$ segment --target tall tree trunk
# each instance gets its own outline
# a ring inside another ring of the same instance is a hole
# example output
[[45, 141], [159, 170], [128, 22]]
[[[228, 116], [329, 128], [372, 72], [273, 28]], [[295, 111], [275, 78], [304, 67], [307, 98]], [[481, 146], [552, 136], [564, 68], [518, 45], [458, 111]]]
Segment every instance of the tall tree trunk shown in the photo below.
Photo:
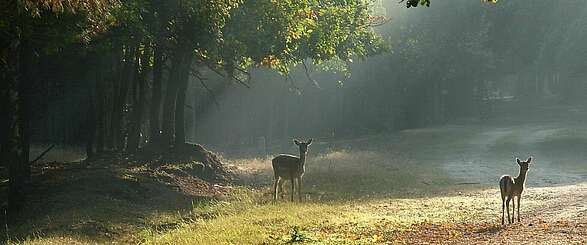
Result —
[[185, 58], [185, 62], [182, 64], [180, 72], [180, 77], [176, 102], [175, 107], [176, 108], [175, 115], [175, 145], [178, 146], [185, 143], [185, 101], [190, 72], [192, 56], [190, 55]]
[[[137, 53], [135, 68], [136, 71], [135, 76], [135, 87], [136, 85], [135, 93], [133, 97], [133, 103], [132, 126], [130, 130], [127, 150], [131, 152], [135, 152], [139, 148], [141, 139], [141, 130], [144, 107], [145, 99], [145, 95], [146, 77], [148, 69], [149, 69], [147, 60], [148, 60], [150, 56], [150, 52], [148, 47], [146, 47], [142, 56]], [[138, 92], [136, 91], [138, 88]], [[138, 93], [138, 97], [136, 94]]]
[[161, 139], [161, 143], [168, 147], [173, 138], [173, 130], [175, 114], [175, 102], [177, 91], [177, 85], [178, 81], [177, 76], [173, 74], [175, 69], [172, 68], [172, 73], [167, 83], [167, 87], [166, 92], [165, 99], [163, 107], [162, 130]]
[[18, 211], [24, 202], [25, 198], [25, 186], [30, 173], [29, 169], [30, 167], [26, 157], [24, 129], [24, 120], [23, 116], [24, 112], [22, 106], [22, 100], [20, 92], [18, 88], [19, 82], [18, 78], [15, 76], [9, 81], [8, 88], [8, 105], [10, 109], [8, 118], [10, 126], [9, 129], [9, 136], [5, 148], [6, 160], [9, 164], [9, 192], [8, 203], [10, 212]]
[[162, 135], [162, 142], [167, 145], [168, 145], [174, 142], [175, 125], [174, 120], [176, 118], [175, 113], [177, 112], [176, 103], [177, 96], [179, 87], [180, 88], [182, 76], [183, 78], [182, 72], [190, 72], [184, 68], [187, 56], [191, 58], [191, 52], [186, 52], [184, 48], [178, 47], [173, 57], [172, 62], [172, 67], [169, 78], [167, 83], [167, 87], [163, 110]]
[[87, 124], [86, 137], [86, 151], [87, 159], [90, 159], [94, 157], [94, 146], [96, 131], [96, 119], [95, 100], [91, 90], [90, 90], [88, 95], [89, 99], [88, 109], [87, 116], [87, 121], [86, 126]]
[[99, 60], [98, 69], [96, 69], [96, 96], [95, 100], [96, 106], [96, 114], [95, 118], [96, 128], [96, 153], [102, 153], [104, 150], [104, 143], [106, 131], [105, 127], [106, 123], [106, 119], [104, 115], [105, 102], [104, 85], [104, 77], [102, 74], [103, 71], [104, 73], [103, 62], [100, 57]]
[[[130, 123], [128, 131], [128, 139], [126, 147], [126, 152], [135, 152], [138, 147], [138, 143], [139, 139], [138, 135], [140, 131], [139, 130], [139, 126], [136, 125], [136, 123], [140, 123], [137, 117], [138, 111], [137, 109], [138, 105], [138, 96], [139, 78], [138, 73], [140, 73], [140, 69], [139, 64], [140, 60], [138, 52], [135, 56], [134, 74], [134, 78], [132, 82], [132, 86], [131, 90], [130, 99], [132, 103], [132, 109], [130, 117]], [[137, 53], [139, 50], [137, 48]]]
[[121, 76], [124, 64], [123, 59], [123, 54], [124, 46], [116, 41], [112, 46], [113, 54], [110, 60], [110, 64], [111, 68], [110, 70], [112, 74], [110, 79], [111, 83], [108, 93], [111, 97], [106, 100], [109, 108], [108, 115], [107, 114], [109, 126], [105, 127], [107, 130], [107, 134], [106, 147], [110, 150], [116, 150], [117, 146], [115, 145], [117, 137], [117, 130], [116, 130], [118, 122], [117, 116], [119, 107], [118, 109], [117, 105], [118, 93], [122, 80]]
[[20, 29], [14, 25], [11, 30], [16, 38], [12, 40], [8, 48], [7, 68], [7, 82], [6, 86], [8, 99], [6, 99], [8, 112], [7, 115], [9, 128], [6, 143], [4, 147], [5, 159], [9, 165], [9, 186], [8, 207], [10, 218], [13, 221], [25, 200], [26, 181], [30, 172], [27, 168], [30, 168], [28, 160], [25, 151], [25, 137], [24, 133], [25, 127], [24, 120], [23, 99], [21, 94], [23, 86], [20, 80], [20, 53], [21, 49], [20, 36]]
[[282, 150], [286, 151], [287, 150], [288, 150], [291, 145], [290, 137], [289, 132], [289, 123], [290, 117], [289, 112], [290, 114], [289, 101], [289, 89], [286, 84], [283, 91], [283, 114], [282, 137], [283, 141], [282, 142]]
[[160, 134], [161, 126], [160, 120], [161, 98], [162, 92], [163, 66], [163, 48], [160, 40], [158, 40], [155, 47], [154, 54], [153, 79], [152, 95], [150, 109], [150, 141], [156, 144], [161, 143]]
[[113, 143], [114, 148], [120, 150], [124, 150], [124, 138], [125, 136], [122, 131], [123, 127], [123, 114], [127, 96], [129, 83], [133, 80], [133, 55], [136, 48], [136, 44], [134, 44], [128, 47], [127, 47], [122, 69], [119, 79], [119, 89], [114, 91], [116, 93], [116, 97], [114, 99], [111, 130], [113, 131], [112, 137]]
[[21, 57], [19, 61], [20, 62], [19, 71], [19, 89], [21, 120], [21, 133], [23, 138], [21, 142], [23, 151], [22, 156], [23, 168], [25, 179], [26, 181], [30, 180], [31, 172], [31, 167], [29, 163], [30, 145], [31, 133], [30, 122], [32, 102], [33, 98], [31, 92], [37, 74], [38, 62], [35, 52], [31, 43], [27, 41], [23, 40], [20, 46], [20, 53]]

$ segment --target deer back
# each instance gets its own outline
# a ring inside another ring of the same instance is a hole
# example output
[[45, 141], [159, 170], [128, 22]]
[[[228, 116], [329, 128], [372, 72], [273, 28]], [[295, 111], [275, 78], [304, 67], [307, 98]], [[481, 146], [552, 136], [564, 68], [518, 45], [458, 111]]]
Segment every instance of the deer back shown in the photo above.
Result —
[[304, 167], [301, 162], [300, 158], [296, 156], [284, 154], [281, 154], [272, 159], [272, 165], [276, 176], [277, 175], [280, 176], [288, 177], [292, 175], [298, 176], [304, 172]]

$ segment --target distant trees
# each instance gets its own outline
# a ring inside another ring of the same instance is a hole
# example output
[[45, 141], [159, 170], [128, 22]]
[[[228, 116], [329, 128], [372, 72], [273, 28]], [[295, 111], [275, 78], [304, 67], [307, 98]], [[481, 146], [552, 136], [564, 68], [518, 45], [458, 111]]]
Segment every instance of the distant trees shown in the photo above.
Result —
[[[289, 142], [288, 137], [302, 135], [325, 138], [332, 137], [346, 137], [412, 128], [423, 127], [464, 120], [485, 123], [500, 111], [513, 113], [532, 108], [539, 109], [538, 105], [555, 105], [559, 103], [578, 105], [585, 103], [587, 88], [584, 81], [587, 77], [584, 60], [586, 32], [581, 28], [586, 20], [587, 3], [568, 2], [536, 1], [529, 5], [523, 2], [501, 1], [496, 4], [481, 4], [475, 1], [462, 0], [453, 2], [433, 1], [430, 9], [410, 10], [396, 9], [389, 24], [377, 29], [391, 44], [392, 52], [370, 58], [363, 62], [349, 62], [353, 72], [349, 77], [340, 74], [331, 76], [312, 68], [312, 75], [320, 84], [320, 90], [307, 80], [303, 68], [291, 74], [295, 87], [267, 85], [278, 78], [258, 76], [250, 92], [244, 93], [229, 89], [227, 96], [220, 97], [221, 106], [202, 115], [203, 120], [196, 126], [199, 140], [214, 145], [217, 149], [230, 151], [240, 146], [239, 152], [248, 152], [245, 148], [265, 138], [274, 148], [268, 151], [285, 150], [275, 142]], [[292, 118], [304, 120], [303, 124], [293, 122]], [[247, 111], [236, 117], [229, 113]], [[243, 106], [238, 101], [248, 101]]]

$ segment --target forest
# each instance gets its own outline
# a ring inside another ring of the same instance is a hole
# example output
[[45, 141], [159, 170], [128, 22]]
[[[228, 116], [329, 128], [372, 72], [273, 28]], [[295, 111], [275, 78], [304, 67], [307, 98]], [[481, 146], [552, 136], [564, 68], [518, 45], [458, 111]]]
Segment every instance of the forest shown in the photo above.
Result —
[[[587, 235], [587, 45], [587, 2], [574, 1], [366, 0], [5, 0], [0, 3], [0, 242], [10, 244], [443, 244], [532, 243], [585, 244]], [[510, 221], [510, 198], [514, 215]]]

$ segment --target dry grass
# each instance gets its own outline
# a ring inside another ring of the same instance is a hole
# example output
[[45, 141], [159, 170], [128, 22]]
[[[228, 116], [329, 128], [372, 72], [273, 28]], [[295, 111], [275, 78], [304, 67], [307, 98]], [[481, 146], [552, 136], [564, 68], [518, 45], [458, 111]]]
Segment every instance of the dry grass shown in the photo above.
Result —
[[[475, 217], [486, 216], [491, 210], [486, 208], [489, 201], [486, 197], [468, 197], [464, 196], [434, 197], [442, 188], [444, 195], [450, 191], [449, 180], [433, 167], [410, 164], [410, 160], [405, 157], [368, 151], [335, 151], [309, 158], [307, 164], [306, 187], [306, 202], [300, 204], [281, 201], [274, 203], [270, 200], [270, 191], [268, 187], [272, 179], [270, 159], [240, 159], [229, 162], [246, 178], [246, 182], [252, 186], [262, 186], [261, 191], [246, 191], [231, 195], [241, 201], [229, 200], [212, 205], [215, 214], [212, 219], [206, 218], [187, 223], [171, 231], [159, 235], [154, 231], [147, 231], [150, 235], [145, 244], [274, 244], [285, 243], [292, 240], [292, 232], [299, 227], [307, 242], [330, 244], [350, 243], [363, 244], [395, 239], [398, 234], [415, 225], [425, 222], [463, 222], [470, 214]], [[194, 209], [195, 214], [209, 213], [210, 206]], [[420, 198], [397, 198], [401, 196], [420, 196]], [[472, 202], [476, 205], [466, 206], [464, 202]]]
[[[454, 180], [449, 179], [438, 166], [420, 164], [412, 159], [397, 153], [383, 153], [372, 151], [344, 151], [334, 151], [314, 156], [310, 153], [306, 165], [306, 173], [304, 177], [304, 190], [307, 199], [324, 201], [331, 200], [345, 200], [350, 199], [389, 196], [426, 195], [441, 190], [446, 191], [454, 188]], [[244, 185], [259, 187], [265, 187], [270, 186], [273, 180], [273, 174], [271, 166], [271, 158], [256, 158], [252, 159], [244, 159], [232, 160], [228, 162], [243, 176]], [[461, 185], [459, 189], [465, 188]]]
[[[389, 198], [347, 201], [292, 203], [288, 202], [266, 203], [255, 194], [243, 191], [234, 196], [241, 196], [238, 201], [230, 201], [219, 203], [213, 206], [217, 213], [212, 219], [204, 218], [185, 223], [173, 230], [159, 234], [153, 234], [144, 244], [282, 244], [291, 241], [293, 230], [299, 227], [306, 243], [315, 244], [373, 244], [389, 242], [406, 243], [436, 242], [453, 240], [463, 242], [464, 234], [469, 233], [470, 238], [477, 238], [476, 243], [498, 238], [500, 232], [509, 233], [515, 232], [508, 228], [499, 226], [501, 207], [497, 189], [481, 190], [444, 196], [413, 198]], [[565, 217], [544, 214], [544, 210], [554, 207], [561, 202], [559, 193], [582, 192], [587, 191], [587, 184], [545, 188], [529, 189], [522, 210], [524, 219], [536, 222], [538, 227], [543, 222], [558, 224], [579, 219], [587, 209], [576, 209], [576, 203], [554, 214], [565, 213]], [[538, 231], [532, 235], [545, 237], [549, 234]], [[194, 213], [205, 213], [211, 211], [195, 208]], [[585, 197], [575, 196], [566, 201], [577, 201]], [[430, 234], [421, 228], [429, 226]], [[556, 233], [550, 237], [560, 238]], [[471, 243], [476, 240], [466, 240]], [[416, 237], [409, 236], [416, 233]]]
[[[533, 241], [532, 236], [562, 242], [573, 242], [572, 234], [581, 235], [580, 231], [586, 210], [581, 202], [586, 196], [576, 194], [586, 192], [587, 185], [568, 171], [585, 171], [585, 164], [551, 165], [552, 156], [543, 156], [540, 148], [560, 137], [552, 131], [552, 126], [487, 129], [458, 128], [413, 130], [402, 132], [400, 144], [381, 147], [376, 151], [337, 151], [308, 156], [305, 191], [308, 202], [300, 204], [285, 202], [271, 203], [269, 186], [272, 179], [270, 159], [241, 159], [232, 162], [246, 178], [246, 184], [261, 188], [262, 194], [257, 201], [248, 203], [228, 202], [239, 208], [211, 219], [201, 219], [147, 240], [146, 244], [284, 244], [301, 235], [306, 243], [325, 244], [428, 243], [435, 243], [451, 241], [458, 243], [475, 243], [500, 242], [506, 236], [515, 237], [516, 241]], [[530, 188], [526, 189], [522, 213], [528, 217], [517, 235], [516, 228], [499, 226], [501, 207], [496, 181], [502, 173], [515, 174], [516, 167], [511, 158], [512, 152], [533, 152], [540, 160], [529, 175]], [[542, 222], [569, 223], [557, 233], [533, 228]], [[559, 186], [532, 188], [533, 183], [543, 184], [555, 181]], [[559, 146], [559, 151], [569, 150]]]
[[[225, 194], [186, 205], [186, 198], [173, 208], [172, 196], [161, 196], [156, 200], [167, 203], [161, 207], [151, 203], [141, 207], [131, 198], [124, 201], [98, 200], [113, 193], [98, 193], [94, 206], [57, 206], [66, 210], [52, 215], [52, 221], [36, 228], [39, 232], [20, 240], [27, 244], [141, 243], [146, 244], [282, 244], [294, 241], [313, 244], [370, 244], [389, 243], [412, 244], [450, 242], [463, 244], [504, 242], [503, 237], [512, 237], [513, 241], [542, 241], [533, 239], [548, 239], [562, 243], [572, 242], [572, 236], [580, 237], [585, 234], [587, 208], [584, 203], [587, 186], [585, 158], [573, 146], [587, 141], [586, 134], [573, 133], [578, 129], [554, 130], [559, 125], [534, 127], [524, 126], [494, 129], [449, 127], [444, 129], [409, 130], [400, 133], [400, 140], [368, 150], [342, 150], [320, 153], [310, 151], [304, 182], [305, 203], [272, 202], [270, 186], [273, 179], [270, 158], [232, 159], [226, 161], [243, 177], [239, 187], [225, 188]], [[502, 173], [515, 174], [516, 167], [511, 154], [527, 154], [532, 151], [537, 160], [529, 175], [528, 189], [524, 193], [522, 213], [526, 221], [520, 225], [501, 227], [498, 219], [501, 209], [496, 182]], [[120, 178], [142, 184], [145, 180], [135, 173], [126, 171], [132, 178]], [[112, 237], [93, 236], [92, 231], [117, 231]], [[546, 224], [561, 224], [554, 229], [546, 230]], [[570, 156], [562, 163], [556, 162], [562, 156]], [[111, 191], [120, 188], [116, 186], [104, 185]], [[82, 215], [72, 216], [70, 211], [75, 211]], [[48, 226], [55, 228], [46, 233]], [[75, 192], [82, 196], [88, 193]]]
[[[267, 204], [254, 204], [232, 203], [223, 205], [234, 205], [239, 206], [241, 210], [233, 210], [229, 213], [225, 213], [209, 220], [200, 220], [182, 225], [176, 229], [147, 240], [146, 244], [249, 244], [272, 243], [284, 243], [291, 239], [292, 229], [297, 226], [301, 228], [308, 240], [314, 243], [336, 244], [345, 243], [354, 243], [361, 244], [370, 243], [380, 240], [394, 240], [398, 233], [407, 230], [413, 225], [428, 222], [438, 223], [449, 222], [462, 222], [471, 216], [477, 217], [481, 214], [486, 215], [488, 210], [477, 208], [486, 206], [488, 200], [483, 198], [474, 199], [462, 197], [453, 197], [449, 198], [393, 199], [352, 202], [309, 203], [299, 204], [289, 203]], [[464, 205], [465, 201], [479, 205]]]

